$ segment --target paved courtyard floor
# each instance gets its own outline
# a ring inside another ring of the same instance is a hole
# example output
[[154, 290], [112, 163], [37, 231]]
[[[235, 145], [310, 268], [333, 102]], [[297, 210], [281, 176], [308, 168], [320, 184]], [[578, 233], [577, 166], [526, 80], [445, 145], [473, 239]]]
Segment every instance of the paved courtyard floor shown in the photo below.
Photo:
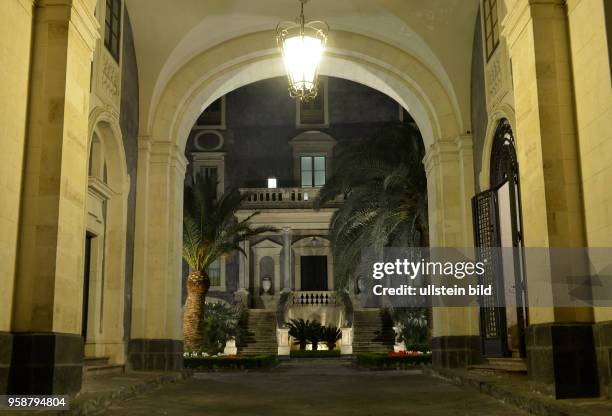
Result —
[[105, 410], [103, 415], [201, 415], [212, 416], [243, 415], [290, 416], [395, 415], [409, 416], [468, 415], [509, 415], [518, 416], [527, 414], [487, 396], [451, 385], [424, 375], [419, 371], [382, 372], [354, 369], [349, 362], [337, 360], [291, 360], [268, 372], [232, 373], [198, 373], [193, 378], [166, 386]]

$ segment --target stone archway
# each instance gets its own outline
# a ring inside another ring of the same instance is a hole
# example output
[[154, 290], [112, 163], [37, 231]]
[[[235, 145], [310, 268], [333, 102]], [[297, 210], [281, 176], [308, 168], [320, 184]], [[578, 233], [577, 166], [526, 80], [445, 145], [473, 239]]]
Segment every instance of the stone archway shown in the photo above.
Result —
[[[212, 102], [229, 91], [260, 80], [285, 75], [280, 55], [268, 31], [251, 34], [225, 42], [198, 55], [177, 71], [160, 95], [159, 101], [153, 105], [145, 122], [148, 137], [156, 141], [171, 141], [183, 149], [189, 131], [200, 113]], [[321, 74], [342, 78], [361, 83], [389, 95], [410, 111], [422, 132], [426, 147], [443, 138], [453, 138], [465, 131], [459, 109], [454, 105], [450, 93], [431, 71], [416, 58], [383, 42], [361, 35], [345, 32], [333, 32], [329, 51], [321, 67]]]
[[[181, 263], [183, 184], [186, 162], [184, 151], [189, 132], [198, 116], [208, 105], [221, 96], [243, 85], [284, 74], [281, 58], [268, 32], [258, 32], [228, 41], [197, 55], [176, 72], [159, 96], [159, 100], [145, 114], [139, 149], [136, 240], [134, 280], [134, 301], [132, 327], [133, 342], [141, 354], [153, 354], [153, 351], [140, 350], [151, 338], [163, 343], [166, 361], [142, 368], [176, 368], [181, 357], [173, 349], [181, 339], [180, 278]], [[333, 39], [321, 70], [322, 75], [334, 76], [361, 83], [389, 95], [411, 112], [422, 133], [427, 151], [424, 162], [427, 171], [431, 245], [466, 247], [473, 245], [470, 200], [474, 192], [474, 182], [471, 138], [464, 127], [460, 113], [453, 103], [452, 95], [428, 68], [414, 57], [383, 42], [354, 33], [333, 32]], [[463, 312], [439, 310], [435, 315], [434, 336], [478, 336], [477, 311], [467, 309]]]

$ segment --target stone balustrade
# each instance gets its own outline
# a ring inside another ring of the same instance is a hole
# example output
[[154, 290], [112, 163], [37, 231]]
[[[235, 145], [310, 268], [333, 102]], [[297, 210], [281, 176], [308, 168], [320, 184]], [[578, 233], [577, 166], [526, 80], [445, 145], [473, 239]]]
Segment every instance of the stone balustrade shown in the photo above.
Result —
[[331, 291], [298, 291], [293, 293], [292, 303], [293, 305], [310, 306], [324, 306], [328, 305], [335, 306], [336, 304], [336, 297], [335, 292]]
[[[292, 187], [290, 188], [241, 188], [240, 192], [249, 194], [248, 198], [243, 204], [243, 208], [256, 208], [267, 207], [286, 208], [312, 206], [313, 202], [319, 194], [320, 188], [306, 188]], [[338, 197], [329, 203], [328, 206], [334, 206], [344, 201], [344, 197]]]

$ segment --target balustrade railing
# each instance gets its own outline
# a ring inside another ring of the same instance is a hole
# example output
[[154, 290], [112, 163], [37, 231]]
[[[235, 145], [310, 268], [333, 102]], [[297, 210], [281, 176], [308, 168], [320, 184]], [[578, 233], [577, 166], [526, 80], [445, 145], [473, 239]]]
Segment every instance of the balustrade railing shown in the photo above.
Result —
[[322, 306], [329, 305], [336, 306], [336, 299], [335, 292], [329, 291], [298, 291], [293, 293], [293, 299], [292, 301], [293, 305], [312, 306]]
[[[320, 188], [241, 188], [239, 192], [250, 194], [243, 204], [246, 207], [251, 206], [255, 207], [268, 206], [293, 206], [310, 205], [315, 200], [319, 193]], [[341, 197], [331, 202], [330, 205], [340, 203], [345, 199]]]

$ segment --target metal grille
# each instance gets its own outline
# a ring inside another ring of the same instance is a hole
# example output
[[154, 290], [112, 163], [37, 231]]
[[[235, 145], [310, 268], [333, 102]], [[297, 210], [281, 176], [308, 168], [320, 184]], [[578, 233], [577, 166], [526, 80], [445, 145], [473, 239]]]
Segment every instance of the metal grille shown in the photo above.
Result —
[[475, 196], [473, 200], [473, 206], [476, 246], [479, 247], [479, 260], [485, 262], [485, 272], [480, 283], [484, 285], [491, 285], [493, 289], [491, 296], [481, 296], [480, 302], [483, 331], [485, 338], [497, 338], [500, 336], [499, 329], [499, 315], [496, 306], [496, 300], [498, 289], [497, 267], [498, 263], [495, 254], [495, 248], [499, 246], [499, 236], [497, 235], [495, 203], [495, 193], [492, 191], [486, 191]]

